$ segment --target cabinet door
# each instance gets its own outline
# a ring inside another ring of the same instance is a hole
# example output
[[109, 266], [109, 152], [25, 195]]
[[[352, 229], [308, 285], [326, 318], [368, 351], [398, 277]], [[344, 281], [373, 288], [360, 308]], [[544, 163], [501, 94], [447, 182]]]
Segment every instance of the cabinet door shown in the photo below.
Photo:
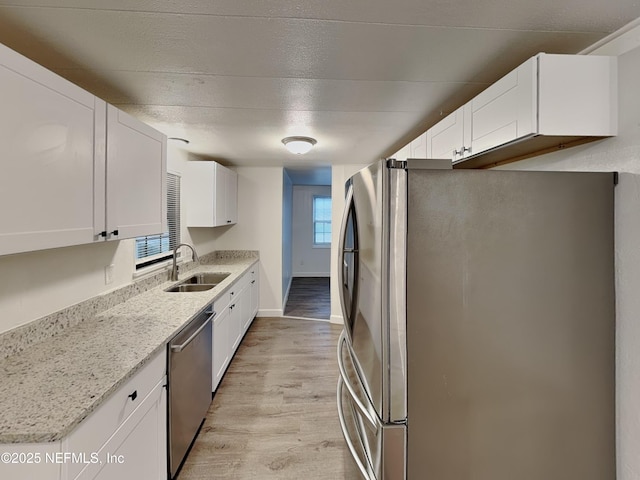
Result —
[[156, 130], [114, 107], [109, 104], [107, 111], [107, 203], [106, 233], [109, 239], [120, 239], [161, 233], [167, 230], [166, 219], [166, 137]]
[[166, 392], [163, 381], [158, 385], [131, 418], [124, 423], [99, 453], [102, 464], [99, 471], [95, 476], [91, 475], [92, 469], [87, 469], [77, 480], [110, 480], [117, 479], [162, 480], [167, 479]]
[[207, 161], [194, 161], [187, 164], [187, 173], [185, 177], [185, 196], [187, 208], [187, 226], [198, 227], [210, 227], [230, 225], [237, 223], [237, 174], [215, 162]]
[[227, 178], [227, 169], [218, 164], [215, 164], [215, 175], [214, 198], [214, 213], [213, 226], [222, 226], [227, 224], [227, 216], [226, 212], [227, 206], [227, 184], [228, 186]]
[[537, 129], [536, 117], [537, 113], [537, 90], [536, 86], [537, 64], [536, 58], [532, 58], [496, 82], [469, 102], [471, 113], [471, 123], [472, 129], [470, 151], [466, 152], [465, 156], [474, 155], [523, 137], [536, 133]]
[[227, 169], [226, 176], [226, 224], [237, 224], [237, 192], [238, 188], [237, 183], [238, 180], [236, 172]]
[[213, 374], [212, 383], [213, 387], [212, 390], [215, 391], [223, 376], [230, 359], [231, 345], [229, 341], [229, 329], [230, 311], [227, 306], [217, 313], [214, 319], [212, 346], [213, 344], [212, 370]]
[[230, 327], [229, 332], [229, 343], [231, 346], [231, 355], [232, 357], [238, 347], [242, 337], [243, 331], [243, 323], [241, 305], [241, 301], [244, 290], [241, 291], [235, 290], [232, 301], [229, 307], [230, 313], [230, 318], [229, 323]]
[[410, 148], [410, 144], [407, 144], [391, 156], [390, 158], [403, 161], [410, 157], [411, 150]]
[[61, 442], [57, 442], [30, 444], [4, 444], [0, 445], [0, 450], [5, 456], [9, 455], [8, 459], [15, 460], [15, 463], [10, 461], [4, 461], [0, 462], [0, 478], [14, 480], [57, 480], [64, 479], [61, 470], [61, 462], [56, 464], [56, 459], [61, 459], [64, 451], [61, 446]]
[[233, 171], [221, 165], [216, 164], [215, 169], [215, 215], [214, 226], [223, 226], [237, 223], [237, 174]]
[[201, 161], [191, 161], [186, 164], [183, 193], [186, 205], [186, 216], [187, 226], [192, 227], [212, 227], [215, 216], [215, 162]]
[[242, 324], [242, 335], [246, 332], [250, 324], [253, 317], [252, 312], [251, 284], [248, 284], [243, 290], [239, 299], [240, 309], [240, 313]]
[[426, 132], [419, 136], [410, 143], [410, 158], [427, 158], [426, 139]]
[[251, 321], [257, 315], [259, 308], [259, 272], [257, 266], [256, 269], [252, 271], [252, 278], [250, 282], [251, 302]]
[[104, 103], [93, 95], [0, 44], [0, 144], [2, 148], [2, 174], [0, 178], [0, 254], [6, 254], [94, 242], [94, 208], [104, 208], [104, 198], [94, 201], [94, 169], [98, 170], [104, 155], [104, 144], [94, 141], [104, 135]]
[[465, 109], [464, 105], [443, 119], [427, 131], [427, 158], [440, 159], [450, 159], [453, 161], [460, 160], [463, 156], [465, 141]]

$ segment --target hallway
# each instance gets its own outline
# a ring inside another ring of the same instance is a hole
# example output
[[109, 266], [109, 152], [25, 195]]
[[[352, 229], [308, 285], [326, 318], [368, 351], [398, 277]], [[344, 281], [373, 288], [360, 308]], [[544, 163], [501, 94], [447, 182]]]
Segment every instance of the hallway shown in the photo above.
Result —
[[330, 319], [330, 279], [327, 277], [293, 277], [287, 302], [284, 311], [284, 317], [295, 317], [326, 320]]
[[335, 347], [342, 327], [328, 323], [280, 318], [257, 318], [249, 329], [215, 395], [206, 419], [177, 480], [248, 480], [252, 479], [269, 480], [320, 480], [324, 479], [347, 480], [358, 480], [360, 475], [348, 451], [339, 426], [336, 403], [336, 384], [338, 373]]

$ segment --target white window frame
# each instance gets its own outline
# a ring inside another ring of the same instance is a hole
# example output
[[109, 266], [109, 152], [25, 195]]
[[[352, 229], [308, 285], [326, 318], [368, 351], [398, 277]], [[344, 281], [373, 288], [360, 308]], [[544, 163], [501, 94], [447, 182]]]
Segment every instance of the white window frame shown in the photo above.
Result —
[[315, 214], [316, 206], [316, 199], [320, 198], [327, 199], [332, 203], [332, 199], [330, 195], [313, 195], [312, 200], [312, 248], [331, 248], [331, 238], [328, 242], [316, 243], [316, 224], [319, 223], [329, 224], [333, 228], [331, 218], [327, 221], [316, 221], [316, 212]]

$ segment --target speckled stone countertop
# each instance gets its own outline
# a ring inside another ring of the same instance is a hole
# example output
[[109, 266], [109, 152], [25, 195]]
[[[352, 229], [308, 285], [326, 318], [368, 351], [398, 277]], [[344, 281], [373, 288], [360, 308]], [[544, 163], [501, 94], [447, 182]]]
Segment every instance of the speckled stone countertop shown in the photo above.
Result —
[[168, 341], [196, 314], [217, 298], [258, 261], [256, 257], [228, 257], [210, 265], [203, 265], [180, 275], [180, 280], [198, 272], [230, 272], [231, 275], [211, 290], [201, 292], [171, 293], [163, 290], [176, 282], [168, 281], [88, 319], [47, 340], [0, 361], [0, 444], [17, 443], [40, 443], [57, 441], [65, 437], [85, 418], [113, 393], [157, 352], [165, 348]]

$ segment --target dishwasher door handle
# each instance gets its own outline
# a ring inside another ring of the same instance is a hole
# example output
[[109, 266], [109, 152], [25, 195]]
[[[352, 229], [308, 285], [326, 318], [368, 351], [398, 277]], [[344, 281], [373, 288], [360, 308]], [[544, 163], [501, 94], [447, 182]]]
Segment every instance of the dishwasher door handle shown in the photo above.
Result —
[[211, 322], [216, 313], [217, 312], [213, 312], [213, 313], [185, 342], [179, 345], [171, 345], [171, 352], [180, 352], [189, 345], [200, 332]]

